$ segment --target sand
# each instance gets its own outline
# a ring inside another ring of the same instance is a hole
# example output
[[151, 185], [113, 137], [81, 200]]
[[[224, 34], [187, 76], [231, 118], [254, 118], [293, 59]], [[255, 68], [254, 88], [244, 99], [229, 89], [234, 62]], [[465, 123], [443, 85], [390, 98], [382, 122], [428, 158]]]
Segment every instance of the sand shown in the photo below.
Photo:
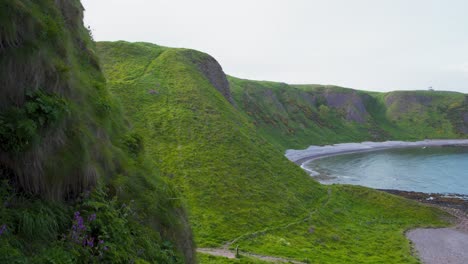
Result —
[[407, 233], [407, 237], [413, 242], [414, 247], [423, 263], [430, 264], [443, 264], [447, 263], [456, 264], [464, 264], [468, 263], [468, 233], [461, 230], [450, 228], [441, 228], [439, 229], [418, 229], [412, 230]]
[[290, 149], [286, 151], [285, 156], [290, 160], [300, 165], [311, 160], [318, 158], [342, 154], [373, 151], [387, 149], [401, 148], [422, 147], [452, 146], [462, 145], [468, 147], [468, 139], [460, 139], [458, 140], [428, 140], [412, 142], [400, 141], [373, 142], [351, 143], [343, 143], [331, 145], [319, 146], [310, 145], [307, 149], [301, 150], [294, 150]]

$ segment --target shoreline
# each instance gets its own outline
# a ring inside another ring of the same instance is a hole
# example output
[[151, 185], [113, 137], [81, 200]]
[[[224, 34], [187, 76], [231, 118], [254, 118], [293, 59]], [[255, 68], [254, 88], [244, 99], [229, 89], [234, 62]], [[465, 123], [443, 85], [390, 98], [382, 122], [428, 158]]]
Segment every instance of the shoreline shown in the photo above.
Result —
[[[311, 178], [320, 174], [303, 166], [307, 163], [317, 159], [334, 156], [347, 154], [369, 152], [390, 149], [412, 148], [423, 147], [434, 147], [457, 146], [468, 146], [468, 139], [456, 139], [454, 140], [428, 140], [411, 142], [407, 141], [364, 142], [358, 143], [343, 143], [331, 145], [319, 146], [312, 145], [305, 149], [301, 150], [287, 150], [285, 156], [291, 161], [295, 163], [308, 172]], [[435, 193], [428, 193], [391, 189], [376, 189], [389, 193], [428, 204], [448, 207], [458, 209], [468, 213], [468, 195]]]
[[468, 215], [468, 201], [458, 197], [454, 196], [448, 196], [444, 194], [434, 193], [427, 193], [410, 191], [406, 191], [390, 189], [375, 189], [377, 190], [399, 196], [412, 200], [417, 201], [421, 203], [433, 205], [440, 207], [450, 208], [459, 210]]
[[301, 166], [306, 163], [313, 160], [326, 157], [347, 154], [376, 151], [390, 149], [420, 147], [433, 147], [456, 146], [468, 146], [468, 139], [445, 139], [443, 140], [427, 140], [410, 142], [412, 141], [396, 141], [374, 142], [366, 141], [368, 142], [354, 143], [343, 143], [321, 146], [312, 145], [305, 149], [301, 150], [296, 150], [290, 149], [286, 150], [285, 155], [289, 160]]

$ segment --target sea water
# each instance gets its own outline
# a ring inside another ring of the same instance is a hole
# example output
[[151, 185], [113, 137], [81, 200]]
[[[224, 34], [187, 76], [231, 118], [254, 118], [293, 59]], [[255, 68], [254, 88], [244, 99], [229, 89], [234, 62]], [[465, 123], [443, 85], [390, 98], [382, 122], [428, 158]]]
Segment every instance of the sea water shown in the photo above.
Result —
[[335, 183], [360, 185], [378, 189], [391, 189], [431, 193], [458, 194], [468, 195], [468, 147], [417, 147], [419, 148], [391, 149], [361, 153], [346, 154], [316, 159], [304, 164], [305, 169], [318, 172], [311, 174], [324, 184], [331, 184]]

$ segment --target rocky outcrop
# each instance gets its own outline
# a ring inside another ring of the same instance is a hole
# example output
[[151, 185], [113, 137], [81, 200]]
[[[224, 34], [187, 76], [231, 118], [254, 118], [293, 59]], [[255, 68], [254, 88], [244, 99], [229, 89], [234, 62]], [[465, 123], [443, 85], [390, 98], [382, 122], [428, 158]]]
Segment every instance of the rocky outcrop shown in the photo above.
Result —
[[339, 109], [344, 110], [346, 120], [360, 123], [364, 123], [369, 115], [366, 109], [363, 98], [355, 92], [341, 92], [327, 91], [324, 95], [328, 106]]
[[197, 52], [197, 54], [193, 51], [189, 51], [188, 54], [198, 69], [209, 81], [232, 105], [236, 105], [232, 97], [230, 87], [226, 75], [223, 70], [220, 64], [212, 57], [206, 54], [201, 54]]
[[391, 113], [392, 117], [397, 117], [403, 114], [411, 112], [418, 112], [431, 105], [433, 101], [433, 97], [429, 95], [420, 94], [416, 92], [393, 92], [388, 94], [385, 98], [385, 104]]
[[460, 131], [465, 134], [468, 134], [468, 111], [466, 114], [465, 112], [462, 116], [463, 121], [463, 125], [461, 126]]

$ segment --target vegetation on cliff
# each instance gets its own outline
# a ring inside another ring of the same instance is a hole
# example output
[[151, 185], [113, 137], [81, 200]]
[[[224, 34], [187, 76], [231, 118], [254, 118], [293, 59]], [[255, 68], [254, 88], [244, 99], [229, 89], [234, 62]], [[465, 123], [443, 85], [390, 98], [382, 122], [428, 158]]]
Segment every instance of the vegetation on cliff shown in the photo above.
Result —
[[468, 134], [468, 97], [464, 94], [452, 92], [424, 91], [402, 91], [383, 93], [362, 91], [333, 86], [313, 85], [289, 85], [284, 83], [244, 80], [233, 77], [229, 77], [233, 97], [242, 111], [257, 128], [259, 132], [282, 150], [290, 148], [304, 148], [312, 144], [320, 145], [349, 142], [397, 140], [413, 140], [455, 138], [466, 138]]
[[[146, 43], [110, 42], [94, 43], [83, 23], [83, 8], [78, 0], [5, 0], [0, 5], [0, 263], [195, 263], [195, 258], [191, 227], [199, 247], [240, 246], [241, 250], [314, 263], [360, 262], [416, 263], [403, 231], [416, 226], [442, 226], [447, 224], [440, 217], [446, 215], [436, 209], [367, 188], [351, 186], [322, 186], [283, 156], [283, 149], [347, 141], [465, 137], [468, 130], [468, 99], [459, 93], [419, 92], [372, 93], [336, 87], [249, 81], [226, 76], [213, 57], [193, 50], [168, 48]], [[199, 254], [200, 263], [263, 263], [250, 258], [233, 260]]]
[[134, 130], [142, 136], [148, 158], [185, 194], [184, 198], [190, 208], [191, 223], [199, 246], [216, 246], [235, 237], [266, 226], [291, 221], [307, 213], [309, 207], [313, 207], [326, 192], [318, 183], [307, 177], [299, 167], [294, 166], [266, 141], [256, 135], [256, 131], [236, 109], [211, 83], [199, 69], [198, 64], [210, 58], [208, 55], [191, 50], [181, 49], [171, 49], [144, 43], [110, 42], [99, 42], [98, 48], [110, 89], [121, 101], [134, 125]]
[[185, 219], [184, 210], [173, 188], [144, 157], [144, 151], [139, 135], [128, 128], [120, 107], [109, 93], [96, 56], [93, 42], [83, 24], [83, 8], [78, 0], [40, 0], [36, 1], [20, 0], [0, 1], [0, 148], [0, 263], [79, 263], [102, 262], [116, 263], [145, 262], [181, 263], [194, 261], [191, 234]]
[[[278, 146], [276, 138], [263, 137], [250, 117], [242, 112], [241, 101], [236, 99], [236, 90], [232, 91], [235, 102], [230, 101], [224, 90], [214, 85], [223, 81], [214, 81], [208, 76], [222, 76], [222, 73], [208, 73], [199, 67], [214, 60], [206, 54], [191, 50], [168, 48], [146, 43], [101, 42], [97, 45], [110, 90], [124, 105], [126, 114], [135, 126], [134, 131], [141, 135], [147, 157], [181, 191], [183, 200], [188, 206], [190, 220], [198, 247], [240, 246], [241, 250], [317, 263], [345, 263], [355, 259], [365, 263], [383, 262], [387, 263], [418, 262], [411, 254], [410, 246], [403, 233], [406, 229], [416, 226], [440, 226], [446, 224], [438, 217], [444, 214], [434, 208], [426, 207], [410, 201], [366, 188], [350, 186], [321, 186], [297, 166], [286, 159]], [[249, 260], [230, 261], [226, 259], [201, 255], [201, 263], [242, 263]], [[218, 71], [220, 67], [206, 67]]]

